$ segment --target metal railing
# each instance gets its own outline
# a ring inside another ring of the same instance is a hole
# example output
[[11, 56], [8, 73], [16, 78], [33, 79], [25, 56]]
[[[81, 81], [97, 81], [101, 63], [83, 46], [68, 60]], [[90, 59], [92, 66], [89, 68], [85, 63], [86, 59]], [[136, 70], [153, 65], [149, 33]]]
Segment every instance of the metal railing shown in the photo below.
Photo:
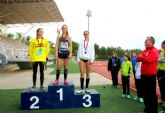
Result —
[[28, 49], [20, 49], [10, 48], [0, 47], [0, 53], [3, 54], [7, 57], [7, 61], [10, 62], [18, 62], [31, 61], [29, 60]]

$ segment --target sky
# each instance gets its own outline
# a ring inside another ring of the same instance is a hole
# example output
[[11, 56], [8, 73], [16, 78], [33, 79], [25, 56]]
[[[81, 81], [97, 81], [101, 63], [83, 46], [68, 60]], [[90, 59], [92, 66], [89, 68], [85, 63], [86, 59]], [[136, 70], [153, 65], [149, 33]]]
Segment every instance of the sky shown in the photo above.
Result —
[[[111, 47], [121, 47], [124, 49], [144, 49], [144, 42], [147, 36], [151, 36], [155, 37], [156, 42], [155, 47], [160, 48], [161, 43], [165, 38], [165, 9], [164, 4], [165, 6], [165, 0], [55, 0], [63, 17], [64, 17], [65, 23], [56, 23], [45, 25], [38, 25], [31, 29], [26, 35], [29, 35], [35, 37], [36, 32], [35, 32], [38, 27], [43, 27], [45, 32], [44, 31], [44, 36], [50, 40], [54, 42], [56, 41], [57, 32], [57, 28], [61, 28], [61, 24], [67, 24], [69, 29], [69, 33], [73, 40], [77, 42], [83, 40], [83, 31], [88, 29], [88, 19], [86, 15], [88, 9], [92, 11], [92, 15], [89, 19], [89, 25], [90, 37], [91, 41], [100, 45], [100, 46]], [[8, 29], [7, 32], [21, 32], [26, 33], [31, 26], [26, 27], [22, 27], [12, 28], [14, 27]]]

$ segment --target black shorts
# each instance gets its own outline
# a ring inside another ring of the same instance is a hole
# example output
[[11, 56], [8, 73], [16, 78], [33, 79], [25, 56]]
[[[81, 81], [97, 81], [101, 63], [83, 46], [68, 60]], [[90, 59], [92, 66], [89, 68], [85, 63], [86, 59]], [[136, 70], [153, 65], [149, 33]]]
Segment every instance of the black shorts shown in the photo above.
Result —
[[65, 59], [69, 57], [69, 55], [66, 55], [58, 54], [58, 58], [63, 59]]
[[65, 59], [69, 57], [70, 53], [69, 51], [64, 51], [66, 52], [60, 52], [62, 53], [58, 52], [58, 58], [63, 59]]
[[87, 63], [89, 60], [80, 59], [85, 63]]

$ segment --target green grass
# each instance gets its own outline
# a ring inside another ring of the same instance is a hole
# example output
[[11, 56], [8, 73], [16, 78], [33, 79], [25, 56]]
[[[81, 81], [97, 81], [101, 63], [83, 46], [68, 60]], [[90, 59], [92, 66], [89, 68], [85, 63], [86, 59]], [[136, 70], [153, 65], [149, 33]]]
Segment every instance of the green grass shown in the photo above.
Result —
[[[73, 61], [69, 61], [68, 70], [70, 74], [76, 73], [80, 73], [80, 71], [78, 63]], [[56, 68], [57, 64], [52, 64], [47, 67], [49, 68], [54, 68], [54, 70], [48, 75], [55, 75], [56, 73]], [[61, 72], [63, 75], [63, 72], [64, 68], [62, 67]]]
[[[132, 100], [132, 99], [121, 98], [121, 94], [122, 94], [121, 88], [115, 89], [113, 89], [111, 85], [106, 85], [104, 89], [104, 86], [94, 86], [90, 87], [93, 88], [99, 91], [101, 96], [101, 107], [99, 108], [81, 108], [69, 109], [43, 110], [37, 110], [25, 111], [27, 110], [22, 111], [20, 108], [20, 94], [22, 90], [18, 89], [10, 90], [0, 90], [0, 109], [1, 113], [39, 113], [138, 113], [138, 112], [143, 110], [143, 104]], [[132, 92], [132, 96], [136, 94]]]

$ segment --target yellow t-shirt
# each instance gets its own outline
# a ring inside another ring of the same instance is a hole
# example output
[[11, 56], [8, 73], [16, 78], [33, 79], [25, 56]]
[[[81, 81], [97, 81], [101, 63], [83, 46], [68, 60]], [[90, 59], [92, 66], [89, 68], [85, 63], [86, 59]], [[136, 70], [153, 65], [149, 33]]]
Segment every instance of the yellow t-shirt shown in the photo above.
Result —
[[50, 50], [49, 41], [45, 38], [37, 39], [39, 38], [33, 38], [30, 42], [29, 50], [30, 60], [32, 62], [40, 62], [38, 61], [42, 62], [46, 62], [46, 57], [48, 57], [49, 51]]

